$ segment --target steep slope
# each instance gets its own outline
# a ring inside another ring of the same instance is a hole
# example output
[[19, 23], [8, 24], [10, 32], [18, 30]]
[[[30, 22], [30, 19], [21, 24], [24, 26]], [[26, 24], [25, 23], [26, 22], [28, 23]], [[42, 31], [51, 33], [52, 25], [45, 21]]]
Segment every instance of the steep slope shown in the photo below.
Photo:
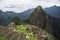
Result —
[[52, 24], [51, 25], [53, 30], [51, 31], [53, 31], [53, 35], [58, 38], [56, 39], [59, 40], [60, 40], [60, 19], [53, 17], [51, 19]]
[[47, 13], [43, 10], [41, 6], [38, 6], [33, 12], [30, 18], [29, 19], [29, 23], [36, 25], [42, 28], [43, 29], [44, 29], [49, 32], [51, 32], [52, 29], [49, 21], [49, 17]]
[[60, 35], [59, 37], [60, 33], [59, 31], [60, 29], [60, 24], [59, 26], [60, 22], [60, 19], [53, 17], [49, 15], [45, 12], [41, 6], [38, 6], [33, 12], [31, 16], [31, 18], [30, 16], [27, 22], [30, 24], [36, 25], [40, 27], [45, 30], [51, 34], [53, 34], [57, 39], [55, 40], [60, 40]]
[[[53, 31], [53, 35], [57, 37], [58, 39], [59, 37], [59, 40], [60, 40], [60, 31], [59, 32], [60, 28], [60, 6], [56, 6], [56, 5], [43, 9], [48, 13], [49, 16], [50, 14], [51, 19], [50, 17], [51, 21], [49, 21], [53, 23], [51, 24], [52, 26]], [[52, 17], [51, 18], [51, 16], [52, 16]]]

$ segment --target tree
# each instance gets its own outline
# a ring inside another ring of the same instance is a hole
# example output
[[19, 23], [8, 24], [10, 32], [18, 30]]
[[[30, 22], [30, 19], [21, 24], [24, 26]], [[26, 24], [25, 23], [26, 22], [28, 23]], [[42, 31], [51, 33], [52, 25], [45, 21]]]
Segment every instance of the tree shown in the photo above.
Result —
[[17, 25], [21, 25], [21, 23], [22, 23], [20, 18], [17, 16], [16, 15], [13, 19], [13, 22]]

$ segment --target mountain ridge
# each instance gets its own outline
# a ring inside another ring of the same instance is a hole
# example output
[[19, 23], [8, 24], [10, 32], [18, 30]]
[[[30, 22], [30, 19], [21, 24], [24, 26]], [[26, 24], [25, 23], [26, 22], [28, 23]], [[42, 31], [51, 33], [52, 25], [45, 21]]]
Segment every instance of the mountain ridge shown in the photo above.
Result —
[[59, 9], [60, 11], [60, 6], [59, 6], [53, 5], [55, 6], [48, 7], [44, 9], [48, 14], [54, 17], [59, 18], [60, 18], [60, 13]]
[[[15, 16], [17, 16], [22, 19], [28, 18], [28, 17], [32, 12], [34, 9], [29, 9], [21, 13], [16, 13], [11, 11], [3, 12], [4, 11], [0, 10], [0, 25], [8, 25]], [[31, 12], [31, 10], [32, 10], [32, 11]]]

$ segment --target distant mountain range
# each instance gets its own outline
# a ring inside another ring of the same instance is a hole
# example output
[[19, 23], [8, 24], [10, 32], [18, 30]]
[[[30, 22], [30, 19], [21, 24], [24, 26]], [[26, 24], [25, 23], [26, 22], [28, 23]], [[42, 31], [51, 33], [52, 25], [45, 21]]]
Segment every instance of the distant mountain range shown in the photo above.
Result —
[[33, 9], [29, 9], [25, 11], [20, 13], [16, 13], [11, 11], [3, 12], [4, 11], [0, 10], [0, 25], [8, 25], [15, 16], [17, 16], [22, 19], [28, 18], [29, 14], [30, 16], [31, 14], [34, 9], [32, 8]]
[[30, 14], [31, 14], [34, 9], [33, 8], [31, 9], [25, 10], [25, 11], [20, 13], [16, 13], [11, 11], [3, 12], [4, 11], [0, 10], [0, 15], [12, 17], [16, 16], [20, 16], [20, 18], [24, 19], [26, 17]]
[[60, 6], [57, 6], [55, 5], [44, 9], [48, 14], [54, 17], [60, 18]]

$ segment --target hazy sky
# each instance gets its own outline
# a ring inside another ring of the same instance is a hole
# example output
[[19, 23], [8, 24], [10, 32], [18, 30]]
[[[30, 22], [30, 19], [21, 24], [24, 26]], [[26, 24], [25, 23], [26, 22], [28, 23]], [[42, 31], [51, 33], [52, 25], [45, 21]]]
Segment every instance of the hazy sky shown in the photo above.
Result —
[[21, 12], [25, 10], [37, 7], [39, 5], [41, 5], [43, 8], [48, 7], [55, 5], [60, 6], [60, 0], [0, 0], [0, 9], [4, 11], [12, 11], [17, 12]]

